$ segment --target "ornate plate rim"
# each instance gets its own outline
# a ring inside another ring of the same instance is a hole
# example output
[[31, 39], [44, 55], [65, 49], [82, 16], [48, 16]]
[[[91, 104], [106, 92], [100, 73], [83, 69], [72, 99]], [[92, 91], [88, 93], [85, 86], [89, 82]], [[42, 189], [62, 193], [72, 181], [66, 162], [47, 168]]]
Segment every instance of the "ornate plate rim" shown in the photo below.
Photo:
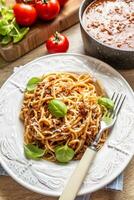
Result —
[[[19, 69], [19, 71], [22, 70], [28, 66], [28, 65], [33, 63], [41, 59], [56, 56], [74, 56], [84, 58], [82, 59], [87, 58], [91, 60], [95, 61], [102, 64], [106, 67], [108, 68], [108, 70], [113, 72], [114, 73], [125, 83], [133, 97], [134, 99], [134, 93], [131, 87], [122, 75], [108, 64], [100, 60], [86, 55], [75, 53], [58, 53], [60, 54], [56, 54], [46, 55], [33, 60], [25, 64], [22, 69]], [[0, 158], [0, 163], [2, 166], [13, 179], [20, 184], [30, 190], [41, 194], [54, 197], [58, 197], [60, 194], [60, 192], [56, 192], [56, 191], [52, 193], [50, 190], [50, 192], [48, 191], [46, 192], [41, 189], [36, 188], [36, 189], [32, 187], [29, 183], [27, 183], [24, 181], [13, 172], [12, 171], [6, 164], [2, 158]], [[119, 168], [114, 175], [114, 176], [107, 178], [106, 181], [102, 182], [104, 183], [95, 187], [91, 190], [90, 188], [87, 188], [79, 192], [78, 195], [83, 195], [88, 193], [93, 192], [104, 187], [106, 185], [112, 181], [126, 168], [133, 156], [133, 154], [131, 154], [127, 160], [127, 163], [126, 161], [123, 167], [122, 165], [122, 169]], [[1, 87], [0, 90], [4, 87], [7, 82], [18, 72], [16, 71], [7, 79]]]

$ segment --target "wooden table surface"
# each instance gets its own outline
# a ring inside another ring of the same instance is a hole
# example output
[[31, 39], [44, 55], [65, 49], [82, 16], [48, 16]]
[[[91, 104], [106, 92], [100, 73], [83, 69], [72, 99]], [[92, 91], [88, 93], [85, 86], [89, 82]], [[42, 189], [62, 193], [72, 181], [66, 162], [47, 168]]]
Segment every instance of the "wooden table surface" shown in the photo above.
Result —
[[[48, 197], [34, 193], [28, 190], [21, 186], [9, 177], [0, 177], [0, 200], [54, 200], [54, 198]], [[134, 158], [130, 163], [126, 169], [124, 173], [124, 188], [123, 192], [111, 191], [101, 190], [96, 192], [91, 195], [91, 200], [134, 200]], [[14, 62], [10, 63], [5, 62], [1, 57], [0, 60], [0, 87], [8, 77], [12, 74], [13, 70], [14, 67], [22, 65], [36, 58], [44, 55], [47, 54], [46, 50], [44, 45], [41, 45], [41, 46], [32, 51]], [[84, 54], [84, 51], [82, 42], [79, 28], [79, 24], [78, 24], [64, 32], [69, 37], [70, 43], [69, 53], [70, 52], [80, 53]], [[119, 71], [125, 78], [129, 83], [134, 90], [134, 69], [130, 69], [132, 70], [119, 70]]]

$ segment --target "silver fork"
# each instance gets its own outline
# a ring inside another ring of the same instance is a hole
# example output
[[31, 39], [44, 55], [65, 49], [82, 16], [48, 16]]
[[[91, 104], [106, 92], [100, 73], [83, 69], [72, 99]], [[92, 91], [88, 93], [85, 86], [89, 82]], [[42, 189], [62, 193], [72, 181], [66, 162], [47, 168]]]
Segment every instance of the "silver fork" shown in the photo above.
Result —
[[115, 123], [118, 115], [120, 111], [124, 101], [126, 97], [126, 95], [121, 94], [121, 95], [118, 93], [119, 94], [113, 93], [111, 100], [113, 100], [114, 104], [114, 110], [110, 111], [110, 110], [105, 114], [104, 114], [100, 123], [100, 130], [91, 146], [92, 146], [96, 147], [102, 135], [105, 130], [112, 127]]
[[103, 116], [101, 121], [100, 124], [100, 130], [97, 135], [94, 141], [86, 150], [82, 158], [74, 171], [65, 188], [62, 194], [59, 199], [60, 200], [74, 200], [84, 179], [94, 159], [97, 152], [97, 146], [102, 135], [104, 131], [105, 130], [112, 127], [115, 123], [118, 115], [120, 111], [124, 101], [126, 97], [126, 95], [121, 94], [117, 93], [119, 94], [114, 93], [111, 99], [114, 101], [114, 107], [113, 111], [109, 111]]

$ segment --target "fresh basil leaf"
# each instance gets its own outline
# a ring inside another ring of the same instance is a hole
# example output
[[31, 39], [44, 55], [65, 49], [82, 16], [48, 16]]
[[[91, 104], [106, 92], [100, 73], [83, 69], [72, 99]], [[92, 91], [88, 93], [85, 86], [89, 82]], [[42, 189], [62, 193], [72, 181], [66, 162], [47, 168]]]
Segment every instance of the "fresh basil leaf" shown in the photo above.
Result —
[[20, 33], [20, 29], [21, 29], [17, 23], [16, 22], [15, 20], [13, 23], [13, 28], [9, 34], [11, 35], [9, 36], [16, 36]]
[[27, 91], [32, 92], [33, 92], [38, 83], [41, 81], [40, 78], [36, 77], [32, 77], [34, 78], [31, 78], [28, 82], [26, 87]]
[[6, 5], [6, 1], [4, 0], [0, 0], [0, 5], [6, 6], [4, 5]]
[[8, 44], [11, 39], [13, 40], [13, 43], [16, 43], [23, 39], [28, 32], [29, 31], [29, 27], [21, 27], [16, 23], [12, 7], [10, 6], [6, 6], [6, 4], [5, 0], [0, 0], [0, 36], [4, 36], [4, 38], [0, 39], [0, 42], [2, 39], [2, 44]]
[[45, 154], [45, 150], [42, 149], [32, 144], [26, 144], [28, 145], [24, 145], [24, 150], [25, 156], [29, 159], [36, 159], [40, 158]]
[[23, 34], [23, 36], [31, 29], [28, 27], [24, 27], [19, 29], [20, 34]]
[[7, 35], [6, 36], [5, 35], [1, 41], [1, 44], [5, 45], [11, 42], [12, 40], [11, 36]]
[[102, 105], [109, 109], [113, 110], [114, 106], [114, 102], [110, 99], [105, 97], [102, 97], [98, 99], [98, 104]]
[[16, 43], [23, 39], [24, 36], [28, 33], [29, 29], [29, 27], [25, 27], [27, 28], [24, 27], [22, 28], [21, 28], [18, 34], [13, 36], [13, 43]]
[[112, 123], [113, 119], [109, 117], [108, 118], [105, 114], [103, 117], [103, 121], [108, 125]]
[[18, 35], [17, 34], [16, 29], [13, 28], [15, 27], [13, 27], [9, 34], [11, 37]]
[[13, 20], [14, 17], [13, 10], [7, 10], [4, 16], [4, 20], [5, 19], [8, 21]]
[[3, 19], [9, 21], [7, 20], [12, 20], [14, 17], [13, 10], [5, 6], [3, 6], [2, 8], [1, 6], [0, 12], [3, 18]]
[[9, 24], [6, 20], [2, 19], [0, 21], [0, 34], [4, 36], [8, 34], [9, 34], [9, 33], [12, 29], [13, 28], [12, 24]]
[[66, 115], [67, 111], [67, 107], [63, 102], [56, 99], [54, 99], [50, 101], [48, 105], [48, 108], [52, 115], [53, 115], [58, 118], [63, 117]]
[[62, 163], [66, 163], [73, 159], [75, 153], [73, 149], [69, 147], [68, 146], [67, 144], [63, 146], [56, 147], [55, 151], [56, 157], [57, 160]]

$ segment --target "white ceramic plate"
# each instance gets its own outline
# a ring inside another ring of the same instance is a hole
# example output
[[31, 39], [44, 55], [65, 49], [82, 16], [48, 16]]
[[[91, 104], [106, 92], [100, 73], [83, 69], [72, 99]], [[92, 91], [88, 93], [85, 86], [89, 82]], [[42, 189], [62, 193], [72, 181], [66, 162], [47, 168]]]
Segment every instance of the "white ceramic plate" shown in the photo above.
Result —
[[73, 161], [66, 165], [60, 165], [46, 161], [35, 161], [26, 159], [23, 153], [23, 126], [19, 119], [19, 114], [23, 97], [23, 92], [29, 79], [34, 76], [39, 76], [48, 72], [59, 71], [63, 71], [88, 72], [93, 74], [97, 79], [101, 80], [109, 96], [116, 91], [127, 95], [127, 98], [124, 104], [117, 121], [116, 124], [103, 148], [99, 151], [89, 172], [79, 192], [79, 195], [91, 192], [103, 187], [114, 179], [118, 175], [122, 172], [129, 162], [133, 155], [134, 151], [134, 135], [133, 131], [134, 127], [134, 105], [133, 107], [134, 98], [133, 91], [120, 74], [108, 65], [96, 59], [82, 55], [72, 54], [56, 54], [42, 57], [27, 64], [19, 69], [5, 82], [0, 91], [0, 162], [4, 168], [9, 174], [12, 177], [19, 183], [33, 191], [46, 195], [53, 196], [59, 196], [71, 174], [79, 161]]

